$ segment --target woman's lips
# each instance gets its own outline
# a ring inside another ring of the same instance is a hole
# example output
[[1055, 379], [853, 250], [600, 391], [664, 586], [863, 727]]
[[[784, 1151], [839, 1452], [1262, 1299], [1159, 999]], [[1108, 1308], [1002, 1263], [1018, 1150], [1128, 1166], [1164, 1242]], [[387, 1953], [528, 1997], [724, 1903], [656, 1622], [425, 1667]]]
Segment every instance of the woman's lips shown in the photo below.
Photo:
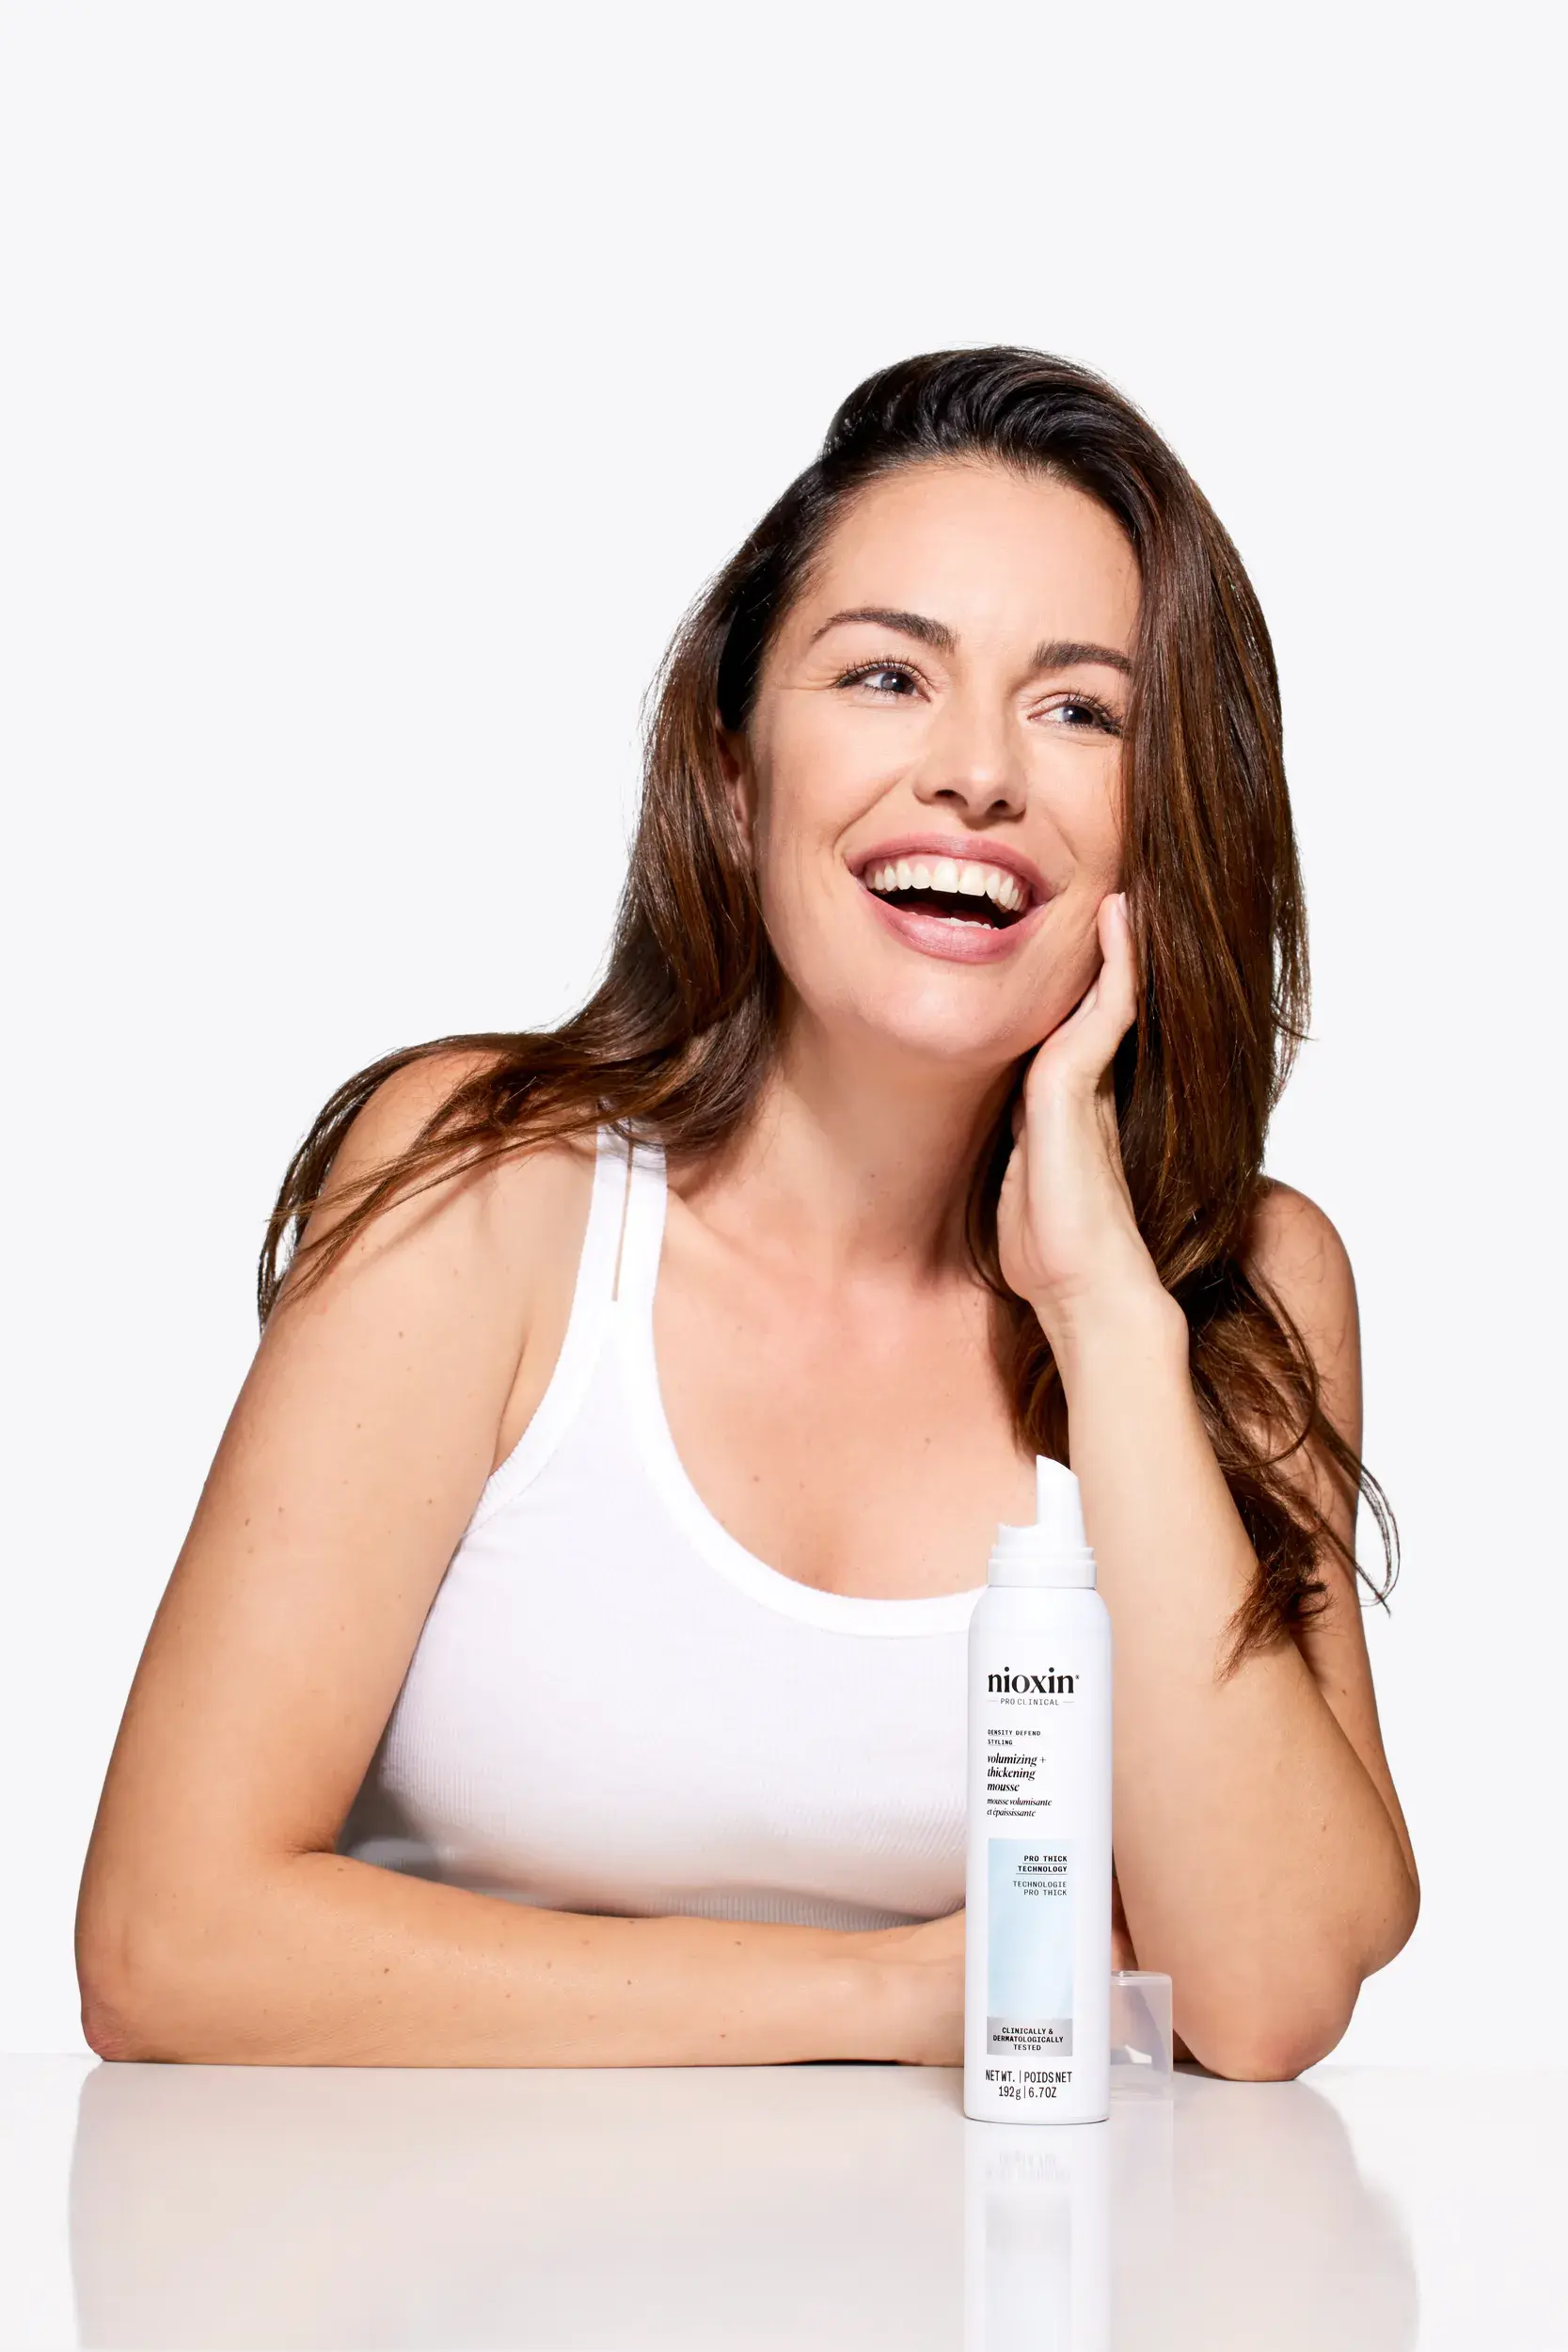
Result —
[[907, 908], [880, 897], [861, 883], [863, 895], [885, 928], [906, 946], [939, 960], [975, 963], [998, 961], [1015, 951], [1035, 928], [1049, 899], [1038, 899], [1027, 912], [1005, 927], [994, 927], [986, 919], [963, 920]]

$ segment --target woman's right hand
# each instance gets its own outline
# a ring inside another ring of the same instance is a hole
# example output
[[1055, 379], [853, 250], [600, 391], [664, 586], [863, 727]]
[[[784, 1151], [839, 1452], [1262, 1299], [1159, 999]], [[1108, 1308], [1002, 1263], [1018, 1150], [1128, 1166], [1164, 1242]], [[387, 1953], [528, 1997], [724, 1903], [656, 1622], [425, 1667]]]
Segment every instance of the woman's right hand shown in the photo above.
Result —
[[[882, 1983], [892, 1994], [893, 2046], [876, 2053], [904, 2063], [958, 2066], [963, 2058], [965, 1912], [960, 1910], [915, 1925], [873, 1931], [867, 1938], [883, 1973]], [[879, 2042], [889, 2039], [883, 2018]]]

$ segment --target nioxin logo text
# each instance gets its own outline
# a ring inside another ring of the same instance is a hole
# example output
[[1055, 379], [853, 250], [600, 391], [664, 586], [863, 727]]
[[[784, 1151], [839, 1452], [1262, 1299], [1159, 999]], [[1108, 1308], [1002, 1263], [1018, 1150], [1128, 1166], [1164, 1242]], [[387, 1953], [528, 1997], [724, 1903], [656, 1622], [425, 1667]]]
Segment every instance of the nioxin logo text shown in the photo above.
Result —
[[1029, 1693], [1074, 1695], [1078, 1675], [1049, 1670], [1042, 1674], [1019, 1674], [1007, 1669], [987, 1675], [987, 1692]]

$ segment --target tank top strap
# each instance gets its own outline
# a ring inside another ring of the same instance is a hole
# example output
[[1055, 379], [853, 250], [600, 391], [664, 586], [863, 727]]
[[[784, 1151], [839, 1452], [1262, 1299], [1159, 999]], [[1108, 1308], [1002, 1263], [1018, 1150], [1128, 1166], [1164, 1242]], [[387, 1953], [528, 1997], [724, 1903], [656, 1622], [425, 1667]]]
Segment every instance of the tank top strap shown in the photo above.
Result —
[[541, 1401], [514, 1451], [488, 1479], [469, 1525], [470, 1534], [520, 1493], [543, 1469], [582, 1405], [594, 1372], [614, 1297], [630, 1200], [628, 1146], [606, 1125], [597, 1131], [594, 1166], [585, 1229], [579, 1253], [568, 1321], [554, 1369]]
[[608, 1125], [601, 1125], [595, 1133], [595, 1161], [587, 1224], [582, 1241], [574, 1295], [573, 1315], [590, 1316], [615, 1297], [629, 1196], [629, 1149], [626, 1139]]
[[667, 1203], [665, 1156], [659, 1146], [640, 1142], [631, 1147], [617, 1139], [626, 1172], [624, 1210], [612, 1294], [624, 1313], [635, 1318], [650, 1317], [657, 1278]]

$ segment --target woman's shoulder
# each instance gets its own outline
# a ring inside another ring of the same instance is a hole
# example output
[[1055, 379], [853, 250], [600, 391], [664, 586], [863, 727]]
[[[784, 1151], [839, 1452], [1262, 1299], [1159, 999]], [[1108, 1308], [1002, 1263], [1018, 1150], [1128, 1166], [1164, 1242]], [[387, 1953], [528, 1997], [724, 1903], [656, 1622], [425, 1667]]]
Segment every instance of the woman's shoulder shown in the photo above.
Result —
[[[411, 1149], [439, 1114], [451, 1111], [465, 1089], [496, 1074], [507, 1065], [499, 1050], [477, 1044], [454, 1043], [420, 1050], [374, 1086], [347, 1129], [335, 1168], [353, 1162], [370, 1164], [395, 1158]], [[517, 1146], [496, 1162], [496, 1166], [591, 1169], [596, 1153], [596, 1131], [590, 1126], [563, 1136], [530, 1138], [520, 1131]]]
[[[526, 1287], [554, 1268], [584, 1227], [596, 1156], [596, 1134], [592, 1127], [566, 1136], [498, 1139], [494, 1121], [483, 1120], [484, 1134], [469, 1143], [462, 1139], [463, 1116], [463, 1091], [498, 1071], [500, 1057], [493, 1049], [457, 1044], [423, 1052], [391, 1071], [370, 1092], [343, 1134], [309, 1227], [324, 1234], [381, 1175], [394, 1178], [387, 1203], [375, 1220], [384, 1240], [420, 1237], [425, 1246], [503, 1261]], [[424, 1158], [424, 1144], [441, 1132], [434, 1123], [455, 1111], [451, 1158]]]
[[1250, 1213], [1242, 1256], [1249, 1279], [1287, 1314], [1308, 1349], [1323, 1383], [1325, 1400], [1344, 1426], [1360, 1427], [1360, 1341], [1358, 1301], [1350, 1256], [1341, 1234], [1323, 1207], [1303, 1192], [1278, 1179], [1262, 1178]]
[[1289, 1299], [1317, 1295], [1327, 1301], [1354, 1301], [1354, 1286], [1350, 1258], [1342, 1236], [1323, 1208], [1305, 1193], [1278, 1178], [1263, 1176], [1250, 1208], [1243, 1247], [1243, 1259], [1248, 1272]]

